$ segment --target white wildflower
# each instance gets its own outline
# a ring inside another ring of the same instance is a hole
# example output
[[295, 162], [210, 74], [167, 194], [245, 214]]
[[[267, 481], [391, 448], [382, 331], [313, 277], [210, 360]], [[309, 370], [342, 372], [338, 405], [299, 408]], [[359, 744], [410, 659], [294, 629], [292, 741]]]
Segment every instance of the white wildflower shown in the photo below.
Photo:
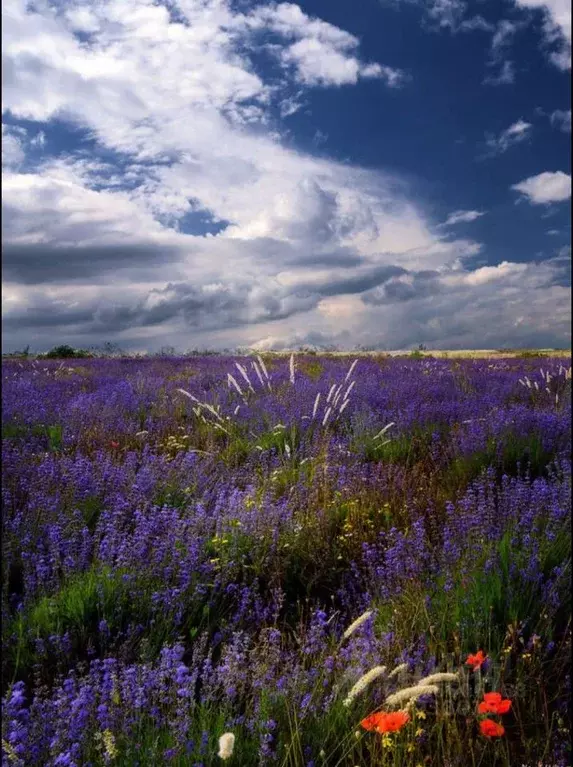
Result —
[[347, 639], [361, 626], [372, 616], [373, 612], [372, 610], [368, 610], [361, 615], [353, 622], [349, 626], [344, 633], [342, 638]]
[[343, 702], [344, 707], [350, 706], [354, 699], [359, 696], [372, 681], [384, 674], [386, 670], [386, 666], [376, 666], [361, 677], [352, 688]]
[[431, 694], [435, 695], [439, 691], [437, 685], [427, 685], [423, 686], [417, 685], [416, 686], [405, 688], [396, 692], [388, 697], [385, 702], [385, 705], [392, 706], [407, 701], [414, 700], [424, 695]]
[[219, 739], [219, 750], [218, 755], [221, 759], [226, 760], [232, 756], [234, 748], [235, 738], [235, 734], [229, 732], [222, 735]]

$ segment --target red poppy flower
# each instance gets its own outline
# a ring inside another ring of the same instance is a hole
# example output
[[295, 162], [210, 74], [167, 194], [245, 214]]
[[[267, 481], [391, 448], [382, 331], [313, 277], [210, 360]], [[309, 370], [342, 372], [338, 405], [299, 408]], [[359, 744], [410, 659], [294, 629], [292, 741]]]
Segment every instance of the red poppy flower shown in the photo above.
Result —
[[480, 722], [480, 728], [481, 732], [484, 736], [489, 738], [494, 737], [499, 737], [504, 735], [505, 731], [503, 726], [489, 719], [485, 719]]
[[479, 713], [486, 714], [486, 713], [501, 714], [508, 713], [511, 707], [511, 701], [508, 699], [503, 699], [500, 693], [494, 692], [484, 694], [484, 700], [479, 704], [478, 709]]
[[115, 449], [119, 448], [119, 442], [115, 441], [111, 440], [113, 441], [110, 441], [110, 446]]
[[481, 649], [475, 654], [470, 654], [466, 661], [466, 665], [471, 666], [474, 672], [486, 661], [486, 656]]
[[390, 713], [380, 712], [373, 714], [361, 721], [361, 726], [367, 730], [373, 730], [379, 733], [382, 733], [398, 731], [410, 720], [410, 716], [404, 711]]

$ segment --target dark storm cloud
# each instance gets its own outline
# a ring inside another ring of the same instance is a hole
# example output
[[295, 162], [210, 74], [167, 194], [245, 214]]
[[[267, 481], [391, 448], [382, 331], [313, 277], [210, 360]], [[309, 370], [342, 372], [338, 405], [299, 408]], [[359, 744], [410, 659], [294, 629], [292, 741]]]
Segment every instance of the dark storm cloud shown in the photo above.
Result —
[[2, 249], [3, 274], [5, 281], [29, 285], [35, 285], [93, 279], [103, 275], [126, 269], [141, 272], [154, 268], [165, 262], [176, 262], [180, 257], [180, 251], [172, 247], [161, 246], [154, 244], [131, 244], [80, 246], [78, 247], [46, 244], [16, 244], [6, 243]]
[[[375, 288], [393, 278], [406, 273], [406, 270], [401, 267], [391, 265], [374, 268], [357, 275], [334, 279], [314, 289], [318, 291], [321, 297], [329, 297], [346, 294], [358, 294]], [[306, 285], [307, 289], [311, 289], [311, 285]]]
[[[197, 329], [220, 329], [284, 319], [314, 308], [322, 298], [340, 295], [362, 293], [405, 273], [404, 269], [394, 266], [383, 266], [370, 269], [361, 274], [328, 280], [318, 284], [307, 283], [286, 287], [273, 281], [256, 283], [238, 282], [210, 285], [198, 285], [188, 282], [173, 282], [127, 301], [122, 298], [114, 301], [114, 296], [95, 301], [87, 298], [79, 309], [75, 304], [77, 298], [51, 299], [38, 290], [28, 296], [27, 305], [8, 312], [5, 318], [5, 329], [73, 327], [87, 334], [111, 334], [135, 328], [159, 326], [170, 321], [178, 321], [187, 327]], [[74, 270], [77, 278], [100, 274], [102, 269], [131, 267], [134, 254], [131, 249], [82, 249], [83, 257], [79, 257], [79, 249], [62, 250], [18, 249], [11, 246], [5, 261], [5, 276], [10, 280], [27, 275], [29, 284], [34, 284], [41, 273], [43, 282], [55, 282], [65, 274], [67, 281]]]
[[4, 329], [71, 328], [78, 332], [97, 335], [114, 333], [140, 327], [154, 327], [173, 320], [181, 320], [185, 326], [197, 329], [220, 329], [281, 319], [312, 308], [317, 304], [318, 296], [305, 290], [284, 294], [245, 284], [218, 285], [214, 288], [183, 283], [176, 283], [149, 292], [147, 296], [130, 304], [118, 302], [87, 302], [83, 307], [78, 308], [68, 303], [48, 298], [39, 293], [28, 297], [28, 305], [11, 311], [4, 318]]

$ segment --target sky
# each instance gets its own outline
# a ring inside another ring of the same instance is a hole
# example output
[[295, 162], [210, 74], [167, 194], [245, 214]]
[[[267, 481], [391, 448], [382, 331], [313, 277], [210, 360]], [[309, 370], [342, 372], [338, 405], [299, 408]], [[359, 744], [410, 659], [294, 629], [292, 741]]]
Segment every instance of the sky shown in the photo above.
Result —
[[229, 0], [4, 0], [2, 4], [2, 148], [3, 350], [45, 350], [62, 343], [85, 349], [111, 342], [128, 351], [211, 349], [289, 349], [303, 346], [395, 350], [425, 345], [428, 349], [569, 348], [571, 344], [571, 100], [571, 8], [569, 0], [305, 0], [298, 4]]

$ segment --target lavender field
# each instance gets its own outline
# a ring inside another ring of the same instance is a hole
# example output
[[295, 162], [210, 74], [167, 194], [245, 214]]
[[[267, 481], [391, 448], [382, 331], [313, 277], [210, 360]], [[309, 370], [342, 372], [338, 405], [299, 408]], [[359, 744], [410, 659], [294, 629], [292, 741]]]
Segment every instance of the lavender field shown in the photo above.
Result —
[[571, 361], [555, 358], [455, 360], [447, 359], [299, 355], [292, 357], [204, 357], [3, 362], [2, 618], [3, 670], [2, 765], [56, 767], [94, 765], [286, 766], [431, 765], [570, 765], [571, 756], [567, 709], [570, 702], [571, 603]]

